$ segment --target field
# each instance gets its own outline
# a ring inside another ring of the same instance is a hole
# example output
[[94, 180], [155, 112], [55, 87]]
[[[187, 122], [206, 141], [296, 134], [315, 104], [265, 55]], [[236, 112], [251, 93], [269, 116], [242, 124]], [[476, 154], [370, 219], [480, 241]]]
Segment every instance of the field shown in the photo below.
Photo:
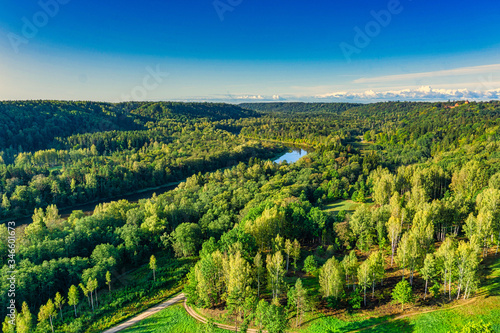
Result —
[[[203, 331], [203, 324], [199, 323], [187, 314], [183, 307], [182, 303], [178, 303], [150, 317], [143, 320], [134, 326], [122, 331], [124, 333], [158, 333], [162, 332], [177, 333], [195, 333]], [[217, 329], [215, 333], [227, 332], [228, 331]]]
[[[351, 200], [347, 200], [341, 199], [328, 204], [324, 206], [323, 211], [330, 213], [336, 214], [341, 211], [343, 210], [347, 212], [353, 213], [362, 203], [355, 202]], [[371, 199], [367, 199], [367, 203], [369, 206], [371, 202], [372, 203]]]

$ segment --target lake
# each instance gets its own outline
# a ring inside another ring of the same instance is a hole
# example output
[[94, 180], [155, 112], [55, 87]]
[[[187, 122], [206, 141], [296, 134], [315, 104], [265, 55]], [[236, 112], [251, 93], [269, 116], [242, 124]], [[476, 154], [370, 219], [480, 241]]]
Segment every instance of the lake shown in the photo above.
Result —
[[293, 163], [297, 161], [302, 157], [308, 154], [308, 152], [307, 151], [300, 148], [291, 148], [291, 151], [283, 155], [273, 162], [280, 163], [286, 160], [289, 163]]

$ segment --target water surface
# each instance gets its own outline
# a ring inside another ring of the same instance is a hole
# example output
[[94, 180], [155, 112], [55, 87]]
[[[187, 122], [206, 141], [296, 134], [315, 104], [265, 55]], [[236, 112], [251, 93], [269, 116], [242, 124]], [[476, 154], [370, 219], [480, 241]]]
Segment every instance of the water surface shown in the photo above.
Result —
[[302, 157], [308, 154], [308, 152], [307, 151], [300, 148], [291, 148], [291, 151], [283, 155], [274, 161], [275, 162], [279, 164], [280, 163], [286, 160], [289, 163], [293, 163], [297, 161]]

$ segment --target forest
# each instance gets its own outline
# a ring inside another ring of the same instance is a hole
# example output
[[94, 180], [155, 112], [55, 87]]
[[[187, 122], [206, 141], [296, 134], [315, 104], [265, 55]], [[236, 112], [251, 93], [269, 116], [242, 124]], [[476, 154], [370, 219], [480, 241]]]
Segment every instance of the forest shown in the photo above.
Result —
[[[500, 247], [500, 101], [463, 103], [454, 109], [445, 107], [456, 103], [389, 102], [369, 104], [330, 103], [263, 103], [232, 105], [225, 104], [161, 102], [113, 103], [42, 101], [17, 102], [0, 102], [0, 217], [6, 222], [0, 225], [0, 254], [4, 260], [1, 272], [1, 304], [9, 304], [11, 261], [16, 265], [15, 301], [16, 315], [15, 332], [100, 332], [182, 290], [189, 305], [211, 320], [200, 329], [215, 333], [214, 322], [228, 323], [243, 332], [252, 327], [269, 332], [344, 332], [347, 327], [317, 328], [324, 324], [380, 313], [390, 316], [420, 309], [460, 304], [481, 296]], [[126, 193], [177, 182], [176, 189], [135, 202], [111, 199]], [[452, 327], [458, 332], [499, 332], [500, 321], [486, 319]], [[272, 161], [290, 147], [305, 147], [309, 153], [294, 163]], [[91, 201], [101, 202], [90, 215], [78, 209], [63, 217], [58, 210]], [[3, 332], [13, 332], [8, 308], [2, 306]], [[14, 228], [8, 223], [29, 214], [33, 222]], [[490, 319], [500, 306], [497, 287], [488, 300], [494, 304]], [[412, 331], [404, 325], [392, 331]]]

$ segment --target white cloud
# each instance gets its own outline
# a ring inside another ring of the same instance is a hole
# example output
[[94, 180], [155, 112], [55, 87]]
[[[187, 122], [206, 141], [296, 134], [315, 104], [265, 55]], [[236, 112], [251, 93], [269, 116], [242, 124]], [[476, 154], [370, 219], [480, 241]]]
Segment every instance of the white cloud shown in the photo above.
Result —
[[404, 74], [390, 75], [367, 78], [360, 78], [353, 81], [353, 83], [377, 83], [398, 81], [407, 80], [415, 80], [427, 78], [445, 77], [450, 76], [473, 75], [489, 74], [493, 72], [500, 72], [500, 64], [493, 64], [491, 65], [486, 65], [469, 67], [465, 67], [447, 70], [443, 70], [427, 72]]
[[264, 100], [265, 98], [261, 95], [242, 95], [240, 96], [233, 96], [234, 99], [243, 100]]
[[495, 89], [484, 91], [464, 89], [435, 89], [429, 86], [421, 86], [421, 87], [414, 89], [391, 90], [379, 91], [368, 90], [363, 92], [336, 92], [314, 96], [315, 99], [340, 101], [345, 100], [372, 101], [388, 101], [403, 100], [422, 101], [426, 100], [430, 101], [461, 100], [469, 99], [470, 100], [485, 100], [500, 99], [500, 89]]

